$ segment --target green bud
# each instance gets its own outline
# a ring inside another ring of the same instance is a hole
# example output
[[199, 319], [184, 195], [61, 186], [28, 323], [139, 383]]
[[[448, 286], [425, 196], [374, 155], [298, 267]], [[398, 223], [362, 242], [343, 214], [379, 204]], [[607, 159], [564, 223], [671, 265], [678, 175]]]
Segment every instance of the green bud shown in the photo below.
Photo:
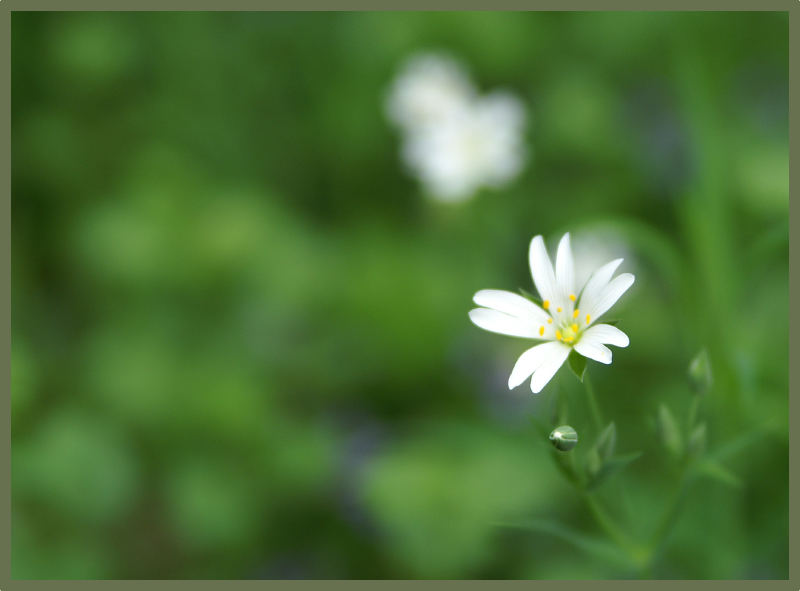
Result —
[[577, 445], [578, 441], [578, 434], [570, 425], [562, 425], [552, 431], [549, 437], [555, 448], [561, 451], [569, 451]]
[[592, 447], [588, 453], [586, 459], [586, 471], [590, 478], [594, 478], [599, 475], [604, 468], [608, 460], [612, 458], [615, 450], [616, 440], [616, 429], [615, 424], [611, 421], [600, 434]]
[[688, 368], [688, 377], [692, 388], [696, 393], [701, 395], [707, 393], [710, 389], [713, 383], [713, 379], [710, 360], [707, 351], [703, 348], [691, 361]]
[[706, 423], [700, 423], [694, 428], [689, 436], [687, 447], [689, 452], [694, 455], [702, 455], [706, 447]]
[[601, 457], [596, 447], [593, 447], [588, 453], [586, 457], [586, 472], [590, 479], [594, 478], [600, 473], [604, 466], [604, 461]]
[[616, 430], [615, 423], [611, 422], [607, 426], [600, 434], [595, 445], [601, 458], [606, 459], [610, 458], [614, 454], [616, 443]]
[[670, 453], [677, 457], [682, 454], [683, 447], [683, 443], [679, 427], [672, 414], [666, 406], [662, 403], [659, 407], [657, 420], [659, 436], [662, 443]]

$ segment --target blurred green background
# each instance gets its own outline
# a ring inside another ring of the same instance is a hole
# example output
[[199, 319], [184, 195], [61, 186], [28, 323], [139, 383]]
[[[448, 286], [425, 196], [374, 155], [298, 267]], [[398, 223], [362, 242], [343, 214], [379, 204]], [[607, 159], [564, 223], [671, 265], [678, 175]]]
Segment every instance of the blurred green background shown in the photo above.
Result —
[[[788, 578], [788, 14], [773, 13], [13, 13], [12, 18], [12, 469], [12, 577], [18, 578]], [[532, 290], [526, 248], [533, 234], [545, 234], [549, 247], [567, 229], [577, 235], [612, 236], [638, 280], [613, 313], [632, 340], [609, 367], [588, 363], [604, 415], [617, 423], [619, 449], [645, 454], [596, 494], [627, 532], [646, 539], [667, 503], [677, 469], [659, 440], [655, 418], [662, 403], [683, 423], [692, 396], [685, 368], [702, 347], [710, 352], [715, 384], [701, 405], [708, 422], [708, 448], [725, 468], [691, 482], [661, 554], [644, 574], [609, 558], [609, 545], [578, 494], [563, 479], [529, 417], [547, 422], [558, 391], [571, 402], [570, 422], [589, 443], [593, 434], [579, 382], [564, 368], [538, 398], [525, 386], [509, 393], [506, 378], [527, 342], [482, 332], [467, 321], [473, 292], [486, 287]], [[482, 91], [503, 86], [520, 96], [528, 112], [529, 163], [517, 182], [458, 204], [436, 204], [402, 168], [399, 135], [384, 118], [384, 94], [408, 55], [430, 49], [447, 51], [463, 62]], [[505, 527], [534, 520], [540, 527]]]

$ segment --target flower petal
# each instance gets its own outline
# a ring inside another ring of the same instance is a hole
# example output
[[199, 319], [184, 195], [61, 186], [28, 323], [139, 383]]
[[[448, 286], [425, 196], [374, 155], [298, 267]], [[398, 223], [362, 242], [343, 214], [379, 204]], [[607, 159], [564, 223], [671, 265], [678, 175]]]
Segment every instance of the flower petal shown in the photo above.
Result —
[[500, 290], [486, 289], [477, 292], [473, 298], [474, 302], [480, 306], [488, 308], [516, 317], [529, 320], [535, 324], [545, 324], [550, 316], [543, 310], [529, 300], [517, 294], [511, 292]]
[[557, 349], [563, 348], [563, 345], [557, 342], [547, 342], [549, 343], [540, 344], [524, 352], [518, 359], [513, 369], [508, 381], [509, 389], [514, 389], [522, 383], [536, 371], [549, 356]]
[[612, 352], [604, 345], [598, 342], [590, 340], [585, 340], [585, 334], [578, 343], [574, 347], [576, 351], [585, 357], [606, 364], [610, 364], [612, 360]]
[[558, 293], [558, 291], [552, 264], [546, 250], [542, 236], [538, 234], [531, 242], [529, 250], [529, 260], [533, 281], [542, 300], [555, 300]]
[[597, 324], [587, 329], [583, 334], [579, 342], [586, 340], [595, 343], [612, 345], [622, 347], [627, 347], [630, 342], [628, 336], [622, 331], [614, 326], [606, 324]]
[[558, 346], [553, 348], [548, 353], [547, 357], [539, 366], [535, 371], [531, 380], [531, 389], [533, 393], [539, 393], [555, 374], [567, 358], [571, 348], [561, 343], [553, 343]]
[[570, 240], [570, 234], [566, 233], [562, 238], [557, 249], [555, 271], [555, 276], [562, 293], [562, 298], [567, 299], [569, 295], [575, 293], [574, 261], [571, 249]]
[[584, 287], [580, 296], [579, 307], [587, 312], [595, 305], [600, 294], [610, 281], [613, 274], [624, 259], [620, 258], [612, 261], [595, 270]]
[[469, 316], [472, 322], [482, 329], [493, 332], [510, 336], [539, 339], [538, 328], [533, 324], [501, 312], [484, 308], [477, 308], [469, 311]]
[[627, 273], [623, 273], [615, 278], [600, 292], [592, 306], [587, 308], [583, 308], [584, 312], [591, 315], [591, 318], [598, 318], [615, 304], [618, 300], [630, 287], [634, 282], [634, 275]]

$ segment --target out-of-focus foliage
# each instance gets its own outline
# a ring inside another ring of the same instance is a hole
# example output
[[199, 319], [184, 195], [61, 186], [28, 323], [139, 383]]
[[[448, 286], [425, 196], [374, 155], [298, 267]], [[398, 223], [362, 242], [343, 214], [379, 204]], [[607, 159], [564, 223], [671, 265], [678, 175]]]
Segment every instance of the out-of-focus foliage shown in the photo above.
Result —
[[[12, 235], [12, 577], [17, 578], [462, 578], [590, 578], [640, 576], [672, 578], [786, 578], [788, 574], [788, 16], [773, 13], [16, 13], [12, 17], [13, 230]], [[527, 343], [481, 332], [466, 319], [472, 293], [485, 287], [532, 290], [525, 250], [534, 233], [552, 238], [565, 230], [609, 246], [608, 259], [623, 255], [638, 281], [614, 311], [632, 340], [610, 366], [587, 365], [606, 419], [615, 423], [618, 453], [644, 452], [597, 493], [632, 534], [652, 532], [678, 470], [659, 440], [659, 408], [669, 409], [676, 432], [686, 430], [693, 396], [686, 368], [704, 348], [715, 380], [702, 399], [703, 432], [685, 441], [716, 460], [687, 491], [678, 520], [651, 572], [636, 572], [607, 545], [586, 509], [551, 461], [551, 445], [527, 420], [534, 415], [551, 428], [556, 393], [570, 397], [572, 424], [589, 447], [592, 427], [581, 386], [565, 367], [539, 397], [505, 388], [509, 371]], [[443, 50], [463, 60], [480, 89], [507, 87], [523, 100], [528, 116], [528, 167], [513, 184], [458, 204], [434, 203], [402, 169], [398, 136], [384, 116], [385, 92], [407, 56], [426, 49]]]

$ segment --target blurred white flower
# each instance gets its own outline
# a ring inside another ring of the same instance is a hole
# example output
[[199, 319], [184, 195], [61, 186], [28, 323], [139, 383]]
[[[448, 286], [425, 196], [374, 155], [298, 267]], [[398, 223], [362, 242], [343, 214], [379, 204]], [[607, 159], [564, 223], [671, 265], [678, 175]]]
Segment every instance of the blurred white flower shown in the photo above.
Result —
[[451, 115], [454, 111], [466, 109], [476, 93], [465, 70], [457, 61], [443, 53], [427, 53], [413, 56], [407, 61], [404, 67], [391, 86], [386, 106], [389, 119], [409, 133], [439, 122]]
[[491, 332], [543, 341], [520, 356], [509, 378], [509, 389], [514, 389], [531, 376], [531, 391], [539, 393], [555, 374], [573, 350], [585, 357], [610, 365], [613, 353], [604, 345], [628, 346], [629, 340], [626, 334], [610, 324], [595, 324], [598, 318], [614, 305], [634, 282], [634, 276], [628, 272], [611, 279], [622, 259], [613, 260], [596, 269], [580, 291], [576, 290], [575, 267], [568, 232], [560, 241], [557, 252], [555, 270], [547, 253], [542, 236], [536, 236], [530, 244], [529, 259], [533, 280], [542, 301], [541, 307], [523, 296], [500, 290], [481, 290], [474, 295], [474, 302], [482, 307], [471, 310], [469, 316], [474, 324]]
[[393, 85], [387, 104], [388, 115], [404, 133], [402, 156], [407, 166], [433, 196], [444, 201], [459, 201], [468, 198], [483, 186], [500, 188], [517, 176], [523, 167], [526, 155], [523, 133], [526, 121], [525, 111], [521, 102], [509, 92], [497, 91], [478, 97], [461, 67], [451, 59], [437, 54], [414, 57]]

